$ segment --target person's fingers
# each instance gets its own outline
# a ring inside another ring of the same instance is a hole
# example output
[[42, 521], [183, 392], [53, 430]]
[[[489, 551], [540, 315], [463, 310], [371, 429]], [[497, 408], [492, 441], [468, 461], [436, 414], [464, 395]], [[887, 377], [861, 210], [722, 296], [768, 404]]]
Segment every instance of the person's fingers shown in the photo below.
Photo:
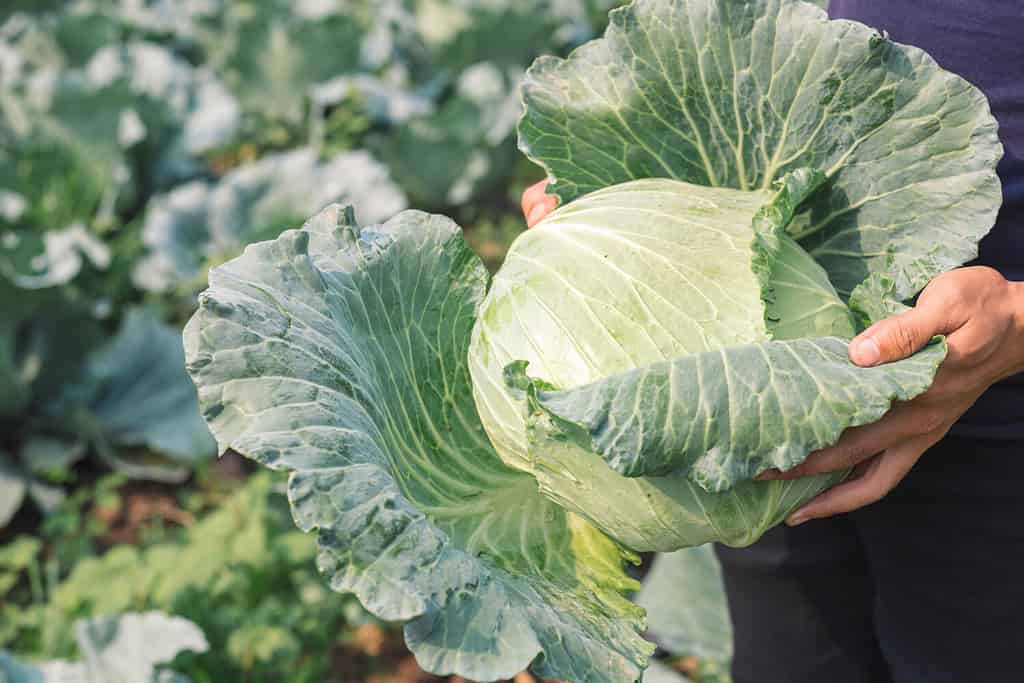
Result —
[[851, 511], [878, 501], [891, 491], [907, 474], [921, 456], [936, 440], [929, 435], [905, 443], [887, 450], [883, 453], [857, 466], [854, 478], [839, 484], [817, 496], [785, 520], [788, 525], [795, 526], [812, 519], [823, 518]]
[[953, 333], [967, 322], [967, 312], [972, 307], [966, 304], [971, 298], [971, 291], [979, 288], [977, 281], [986, 281], [990, 276], [982, 269], [967, 268], [951, 271], [937, 277], [922, 291], [914, 308], [902, 313], [877, 322], [852, 340], [849, 346], [849, 358], [858, 365], [867, 367], [908, 357], [923, 347], [936, 335]]
[[547, 180], [542, 180], [526, 188], [523, 193], [521, 199], [521, 205], [524, 217], [528, 216], [532, 207], [544, 196]]
[[545, 180], [532, 185], [524, 191], [521, 201], [521, 207], [528, 226], [533, 227], [558, 206], [558, 198], [554, 195], [548, 195], [545, 191], [549, 181]]
[[849, 345], [849, 357], [856, 364], [863, 367], [868, 367], [897, 360], [908, 357], [922, 348], [936, 335], [950, 332], [947, 312], [938, 302], [930, 305], [920, 305], [903, 313], [884, 319], [873, 325], [852, 340]]
[[932, 426], [922, 413], [919, 407], [908, 402], [896, 406], [880, 421], [867, 425], [846, 429], [836, 444], [810, 454], [804, 462], [786, 471], [771, 469], [756, 476], [757, 480], [787, 480], [848, 469], [870, 458], [892, 446], [922, 433], [922, 428], [930, 432]]
[[557, 206], [557, 198], [553, 198], [543, 200], [534, 205], [530, 213], [527, 217], [527, 226], [532, 228], [549, 215]]

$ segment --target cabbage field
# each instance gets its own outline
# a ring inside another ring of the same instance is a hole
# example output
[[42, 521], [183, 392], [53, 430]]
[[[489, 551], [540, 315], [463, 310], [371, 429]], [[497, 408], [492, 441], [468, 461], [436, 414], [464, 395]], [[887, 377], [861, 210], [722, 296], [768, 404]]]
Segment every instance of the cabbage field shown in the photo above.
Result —
[[[626, 8], [611, 0], [14, 0], [0, 15], [0, 683], [246, 681], [407, 683], [445, 680], [727, 682], [733, 641], [721, 576], [710, 542], [746, 546], [844, 474], [785, 481], [752, 481], [765, 469], [786, 469], [927, 388], [946, 351], [942, 338], [897, 364], [859, 369], [847, 359], [845, 342], [871, 322], [901, 309], [933, 276], [971, 260], [1000, 202], [995, 125], [981, 92], [918, 51], [856, 23], [827, 20], [825, 0], [637, 0]], [[546, 176], [562, 206], [528, 233], [518, 204], [523, 189]]]
[[[333, 202], [354, 203], [362, 220], [379, 221], [414, 204], [459, 216], [474, 247], [493, 268], [523, 224], [517, 194], [541, 174], [516, 154], [514, 128], [520, 112], [518, 85], [533, 57], [564, 53], [603, 29], [612, 0], [366, 0], [322, 1], [126, 0], [13, 2], [0, 10], [0, 681], [86, 681], [433, 681], [413, 661], [396, 629], [370, 615], [353, 598], [336, 595], [316, 573], [314, 540], [293, 528], [281, 477], [257, 476], [232, 454], [218, 461], [185, 370], [180, 332], [206, 282], [207, 269], [237, 254], [250, 242], [273, 237]], [[161, 677], [153, 668], [171, 663], [180, 677]], [[149, 653], [140, 643], [166, 641], [167, 649]], [[116, 626], [123, 638], [95, 635]]]

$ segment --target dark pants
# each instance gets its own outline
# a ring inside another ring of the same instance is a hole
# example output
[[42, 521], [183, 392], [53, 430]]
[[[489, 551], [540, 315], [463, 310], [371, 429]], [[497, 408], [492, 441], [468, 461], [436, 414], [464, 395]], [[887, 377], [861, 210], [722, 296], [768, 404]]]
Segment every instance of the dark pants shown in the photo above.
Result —
[[719, 547], [736, 635], [735, 683], [1012, 683], [1024, 680], [1024, 442], [948, 437], [928, 452], [903, 482], [882, 501], [854, 513], [793, 528], [779, 527], [745, 550]]

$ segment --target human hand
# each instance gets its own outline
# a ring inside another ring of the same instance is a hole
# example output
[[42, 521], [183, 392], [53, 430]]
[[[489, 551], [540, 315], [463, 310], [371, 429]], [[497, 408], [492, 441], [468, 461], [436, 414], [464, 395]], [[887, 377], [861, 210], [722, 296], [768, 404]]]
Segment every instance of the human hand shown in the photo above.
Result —
[[542, 220], [558, 206], [558, 198], [553, 195], [544, 194], [548, 181], [544, 180], [531, 186], [524, 191], [521, 200], [521, 207], [528, 227], [532, 227]]
[[915, 308], [876, 323], [852, 340], [849, 346], [850, 359], [862, 368], [902, 359], [921, 349], [935, 335], [947, 335], [948, 353], [929, 390], [911, 401], [895, 405], [879, 422], [846, 430], [836, 444], [811, 454], [805, 462], [785, 472], [770, 470], [757, 477], [762, 480], [788, 479], [854, 468], [853, 477], [814, 498], [785, 520], [791, 527], [809, 520], [848, 512], [880, 500], [902, 480], [928, 448], [935, 444], [992, 383], [1024, 370], [1024, 283], [1009, 282], [991, 267], [969, 267], [947, 272], [934, 279], [922, 292]]

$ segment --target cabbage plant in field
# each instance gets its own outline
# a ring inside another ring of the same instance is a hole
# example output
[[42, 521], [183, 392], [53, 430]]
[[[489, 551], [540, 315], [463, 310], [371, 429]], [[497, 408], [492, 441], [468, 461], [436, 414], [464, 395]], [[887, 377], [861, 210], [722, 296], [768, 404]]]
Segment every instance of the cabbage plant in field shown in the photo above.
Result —
[[28, 664], [19, 663], [6, 653], [0, 651], [0, 679], [8, 683], [58, 683], [70, 681], [85, 683], [102, 683], [112, 681], [158, 681], [162, 683], [190, 683], [190, 679], [172, 671], [158, 668], [184, 651], [205, 652], [210, 648], [200, 629], [190, 621], [155, 611], [141, 613], [132, 613], [79, 620], [75, 625], [75, 638], [83, 658], [81, 662], [58, 660]]
[[623, 597], [637, 586], [621, 567], [640, 550], [671, 550], [715, 541], [747, 545], [804, 501], [839, 480], [824, 476], [793, 482], [753, 482], [763, 469], [792, 467], [852, 426], [869, 423], [928, 388], [946, 350], [941, 338], [904, 362], [859, 369], [847, 359], [846, 343], [862, 326], [901, 309], [931, 278], [970, 259], [998, 211], [1001, 190], [994, 170], [1001, 151], [985, 98], [969, 83], [939, 68], [928, 55], [851, 21], [829, 21], [822, 4], [787, 0], [639, 0], [612, 14], [608, 33], [564, 59], [541, 58], [524, 77], [520, 148], [545, 169], [563, 207], [515, 242], [493, 281], [449, 218], [412, 211], [360, 228], [352, 211], [336, 206], [216, 269], [185, 334], [188, 365], [219, 448], [234, 449], [275, 469], [291, 470], [290, 499], [300, 528], [319, 531], [318, 565], [335, 590], [353, 593], [381, 619], [406, 621], [405, 639], [425, 669], [483, 681], [509, 676], [528, 666], [541, 676], [579, 681], [629, 681], [639, 678], [653, 648], [642, 639], [644, 612]]

